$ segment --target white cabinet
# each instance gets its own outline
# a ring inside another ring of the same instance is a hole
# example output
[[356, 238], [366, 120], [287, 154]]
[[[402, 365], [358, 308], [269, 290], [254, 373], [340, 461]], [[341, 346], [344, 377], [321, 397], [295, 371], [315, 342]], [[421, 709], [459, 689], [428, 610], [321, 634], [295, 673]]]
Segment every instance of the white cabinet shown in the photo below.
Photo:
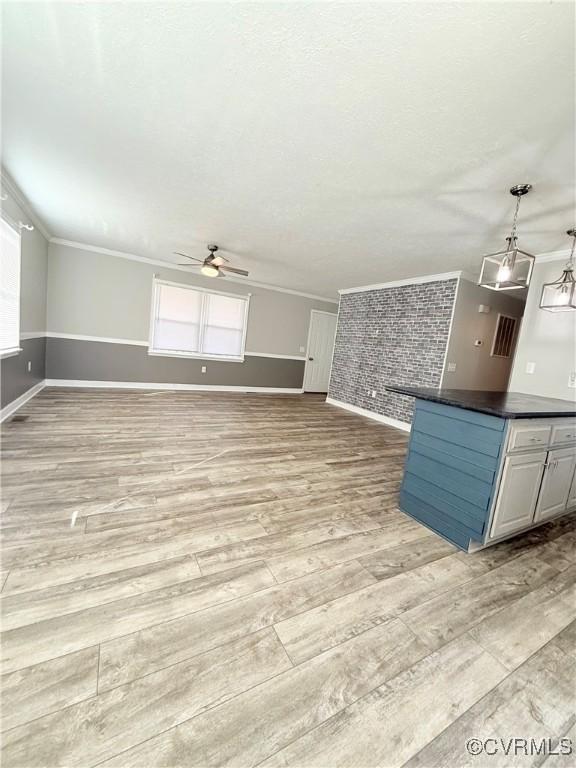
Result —
[[493, 516], [486, 542], [493, 542], [572, 510], [576, 508], [576, 423], [573, 418], [552, 419], [520, 419], [509, 423], [505, 453], [495, 497]]
[[493, 522], [490, 534], [491, 538], [501, 537], [526, 527], [532, 523], [546, 461], [547, 453], [544, 451], [525, 455], [515, 455], [506, 457], [500, 483]]
[[551, 450], [548, 454], [545, 471], [534, 518], [535, 522], [541, 521], [560, 513], [564, 511], [567, 507], [576, 465], [576, 455], [573, 448]]

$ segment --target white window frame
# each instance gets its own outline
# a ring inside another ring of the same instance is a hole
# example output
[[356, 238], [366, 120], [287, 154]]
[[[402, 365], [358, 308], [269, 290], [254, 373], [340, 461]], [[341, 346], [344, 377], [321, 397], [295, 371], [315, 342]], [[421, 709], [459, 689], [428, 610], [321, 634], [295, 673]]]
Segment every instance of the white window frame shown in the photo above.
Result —
[[[148, 346], [148, 354], [152, 356], [187, 358], [233, 362], [244, 362], [249, 308], [251, 294], [239, 294], [213, 290], [186, 283], [181, 283], [153, 278]], [[245, 305], [242, 340], [241, 341], [241, 354], [237, 356], [230, 356], [187, 351], [167, 350], [158, 350], [154, 348], [154, 338], [155, 322], [160, 294], [159, 287], [163, 285], [192, 290], [202, 295], [201, 306], [199, 336], [199, 346], [202, 346], [205, 325], [207, 306], [206, 296], [213, 294], [243, 300]]]
[[[18, 355], [23, 350], [20, 346], [21, 320], [21, 281], [22, 259], [22, 253], [21, 232], [15, 225], [11, 223], [5, 215], [2, 215], [2, 222], [13, 229], [18, 236], [19, 240], [18, 268], [17, 271], [17, 290], [18, 308], [16, 322], [16, 330], [17, 346], [0, 350], [0, 360]], [[1, 267], [0, 272], [1, 275]]]

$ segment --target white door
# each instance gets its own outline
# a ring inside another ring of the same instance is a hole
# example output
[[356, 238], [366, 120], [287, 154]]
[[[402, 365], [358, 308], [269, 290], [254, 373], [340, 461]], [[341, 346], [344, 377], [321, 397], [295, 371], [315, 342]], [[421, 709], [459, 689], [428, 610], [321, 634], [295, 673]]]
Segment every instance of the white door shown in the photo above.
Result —
[[535, 520], [539, 521], [563, 512], [567, 505], [576, 464], [576, 455], [573, 448], [549, 451], [547, 465], [537, 506]]
[[337, 315], [312, 309], [311, 314], [308, 340], [307, 357], [304, 378], [304, 390], [308, 392], [328, 392], [328, 387], [335, 339]]
[[531, 524], [533, 520], [547, 455], [545, 451], [532, 454], [506, 457], [502, 475], [491, 532], [491, 538], [496, 538], [521, 529]]

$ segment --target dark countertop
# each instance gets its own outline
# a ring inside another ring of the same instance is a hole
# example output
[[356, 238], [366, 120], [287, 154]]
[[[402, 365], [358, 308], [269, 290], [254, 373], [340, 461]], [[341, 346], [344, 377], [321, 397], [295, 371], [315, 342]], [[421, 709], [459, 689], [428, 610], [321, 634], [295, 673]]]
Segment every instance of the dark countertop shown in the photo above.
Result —
[[576, 402], [558, 399], [542, 397], [512, 392], [484, 391], [428, 388], [397, 385], [387, 385], [386, 390], [425, 400], [496, 416], [507, 419], [524, 418], [576, 416]]

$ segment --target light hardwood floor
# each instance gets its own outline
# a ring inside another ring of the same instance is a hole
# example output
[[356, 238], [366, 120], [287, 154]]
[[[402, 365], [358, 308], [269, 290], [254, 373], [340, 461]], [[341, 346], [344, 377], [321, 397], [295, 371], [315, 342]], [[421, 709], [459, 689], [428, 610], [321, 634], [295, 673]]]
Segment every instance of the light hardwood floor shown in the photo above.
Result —
[[[564, 518], [485, 552], [467, 556], [402, 514], [395, 505], [407, 443], [406, 434], [324, 404], [323, 397], [54, 389], [43, 391], [3, 427], [2, 566], [2, 765], [6, 768], [70, 766], [197, 766], [392, 767], [540, 765], [543, 758], [475, 757], [465, 752], [467, 738], [574, 738], [576, 531], [574, 518]], [[565, 760], [549, 757], [550, 768]]]

